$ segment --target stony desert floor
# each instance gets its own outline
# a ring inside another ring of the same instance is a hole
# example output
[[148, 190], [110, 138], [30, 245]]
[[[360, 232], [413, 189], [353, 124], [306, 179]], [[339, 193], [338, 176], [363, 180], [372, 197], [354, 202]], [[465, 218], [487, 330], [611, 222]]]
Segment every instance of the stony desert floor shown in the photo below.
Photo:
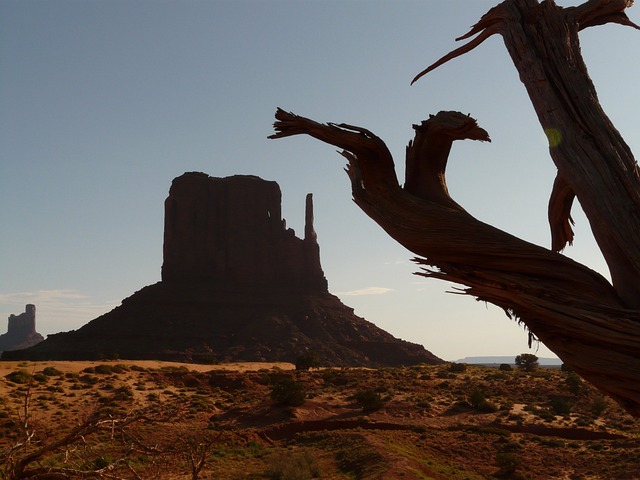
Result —
[[404, 479], [473, 480], [489, 478], [530, 479], [640, 479], [640, 423], [572, 373], [545, 368], [529, 372], [452, 364], [378, 369], [331, 368], [297, 372], [291, 364], [242, 364], [204, 365], [120, 360], [99, 362], [0, 362], [0, 479], [60, 480], [69, 478], [152, 479]]

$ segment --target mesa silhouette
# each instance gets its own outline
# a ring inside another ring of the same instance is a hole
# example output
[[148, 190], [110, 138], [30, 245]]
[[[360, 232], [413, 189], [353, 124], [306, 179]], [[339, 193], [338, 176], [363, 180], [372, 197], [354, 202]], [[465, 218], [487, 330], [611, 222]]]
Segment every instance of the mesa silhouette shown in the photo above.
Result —
[[165, 203], [165, 218], [162, 281], [144, 288], [122, 301], [121, 305], [74, 331], [55, 334], [31, 348], [3, 353], [2, 359], [57, 360], [89, 360], [103, 358], [148, 359], [209, 362], [238, 361], [295, 361], [298, 356], [312, 352], [322, 365], [363, 366], [392, 366], [443, 362], [420, 345], [400, 340], [357, 315], [330, 292], [320, 261], [319, 247], [314, 229], [312, 196], [307, 194], [304, 238], [298, 238], [281, 216], [281, 190], [276, 182], [245, 175], [217, 178], [198, 172], [188, 172], [174, 179]]

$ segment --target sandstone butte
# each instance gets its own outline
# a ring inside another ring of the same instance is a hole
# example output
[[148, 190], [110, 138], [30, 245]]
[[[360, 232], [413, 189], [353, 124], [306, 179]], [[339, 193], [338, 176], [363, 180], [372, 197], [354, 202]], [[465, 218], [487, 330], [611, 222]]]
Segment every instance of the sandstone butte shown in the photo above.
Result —
[[7, 333], [0, 335], [0, 353], [4, 351], [22, 349], [32, 346], [40, 342], [44, 339], [42, 335], [36, 331], [36, 306], [32, 304], [27, 304], [24, 312], [18, 315], [11, 314], [8, 318], [8, 328]]
[[281, 189], [276, 182], [245, 175], [217, 178], [198, 172], [188, 172], [173, 180], [166, 203], [161, 282], [145, 287], [122, 301], [121, 305], [74, 331], [55, 334], [33, 347], [3, 353], [2, 360], [91, 360], [104, 358], [148, 359], [172, 361], [213, 362], [241, 361], [294, 362], [298, 356], [311, 352], [325, 366], [393, 366], [443, 362], [422, 346], [398, 339], [362, 318], [328, 291], [328, 284], [320, 263], [320, 251], [313, 223], [312, 194], [307, 195], [304, 237], [299, 239], [281, 216]]

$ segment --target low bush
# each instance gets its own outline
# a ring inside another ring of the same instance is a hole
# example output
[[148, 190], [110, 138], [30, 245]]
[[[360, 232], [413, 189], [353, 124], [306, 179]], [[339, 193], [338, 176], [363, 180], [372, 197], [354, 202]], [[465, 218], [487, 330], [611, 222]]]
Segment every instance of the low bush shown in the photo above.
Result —
[[303, 385], [291, 379], [283, 379], [280, 380], [272, 386], [270, 396], [275, 403], [284, 406], [298, 406], [304, 403], [306, 396], [306, 390]]
[[375, 411], [381, 409], [384, 405], [384, 401], [378, 392], [371, 390], [364, 390], [356, 393], [355, 398], [357, 404], [361, 407], [364, 412], [368, 412]]
[[557, 415], [567, 415], [571, 412], [572, 405], [566, 398], [558, 397], [550, 400], [549, 404], [552, 411]]
[[43, 369], [42, 373], [47, 376], [62, 376], [63, 374], [61, 371], [54, 367], [47, 367]]
[[113, 373], [113, 369], [111, 365], [101, 364], [94, 367], [94, 373], [99, 374], [108, 375]]
[[502, 477], [512, 478], [520, 465], [520, 461], [518, 457], [514, 453], [510, 452], [500, 452], [496, 454], [496, 465], [499, 469], [496, 475]]
[[14, 383], [21, 384], [26, 384], [30, 382], [33, 378], [31, 374], [27, 370], [22, 369], [9, 373], [6, 377], [8, 380]]
[[483, 391], [478, 388], [474, 388], [470, 393], [468, 397], [468, 401], [473, 408], [479, 411], [488, 413], [497, 411], [498, 407], [493, 403], [488, 401]]

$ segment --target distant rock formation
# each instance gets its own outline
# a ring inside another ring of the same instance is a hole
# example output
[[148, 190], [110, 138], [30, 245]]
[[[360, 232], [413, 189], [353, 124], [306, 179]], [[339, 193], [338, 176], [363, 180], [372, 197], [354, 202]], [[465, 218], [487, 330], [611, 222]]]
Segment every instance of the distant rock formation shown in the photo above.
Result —
[[8, 318], [8, 330], [6, 334], [0, 335], [0, 352], [5, 351], [23, 349], [35, 345], [44, 340], [43, 336], [36, 331], [36, 307], [32, 304], [27, 304], [24, 312], [18, 315], [11, 314]]
[[75, 331], [52, 335], [34, 348], [4, 353], [1, 359], [62, 360], [108, 358], [149, 359], [214, 362], [227, 361], [294, 361], [301, 353], [314, 352], [322, 365], [345, 366], [388, 366], [443, 362], [421, 346], [400, 340], [358, 316], [327, 290], [327, 281], [321, 268], [318, 243], [314, 229], [312, 195], [306, 197], [304, 239], [298, 238], [281, 217], [281, 192], [277, 183], [253, 176], [211, 177], [203, 173], [191, 172], [174, 179], [165, 203], [165, 228], [161, 282], [144, 288], [123, 301], [122, 305]]

